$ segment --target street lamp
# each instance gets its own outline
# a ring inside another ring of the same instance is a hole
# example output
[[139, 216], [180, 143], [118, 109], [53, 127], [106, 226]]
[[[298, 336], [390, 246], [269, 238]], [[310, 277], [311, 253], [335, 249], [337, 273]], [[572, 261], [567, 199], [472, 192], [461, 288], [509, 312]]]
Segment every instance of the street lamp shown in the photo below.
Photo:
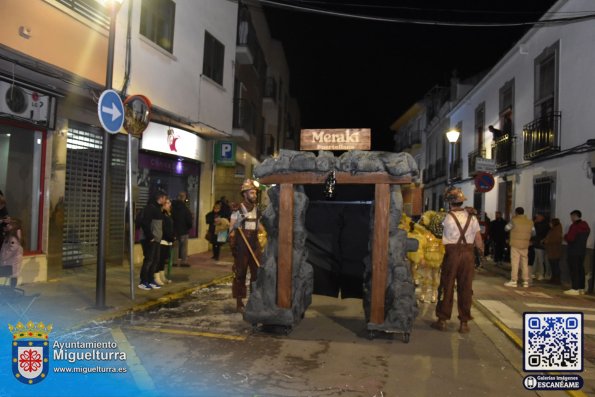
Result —
[[447, 176], [447, 186], [451, 185], [451, 167], [453, 166], [454, 162], [455, 149], [455, 145], [458, 140], [460, 136], [460, 131], [453, 128], [446, 132], [446, 136], [450, 144], [449, 156], [449, 160]]
[[[106, 277], [105, 254], [105, 237], [107, 212], [106, 208], [107, 204], [108, 170], [110, 147], [110, 134], [104, 128], [102, 155], [102, 172], [99, 217], [96, 282], [96, 309], [105, 309], [105, 291]], [[114, 52], [115, 38], [116, 17], [123, 0], [99, 0], [100, 3], [110, 10], [110, 22], [108, 42], [108, 49], [106, 69], [106, 85], [105, 89], [108, 90], [112, 88]]]

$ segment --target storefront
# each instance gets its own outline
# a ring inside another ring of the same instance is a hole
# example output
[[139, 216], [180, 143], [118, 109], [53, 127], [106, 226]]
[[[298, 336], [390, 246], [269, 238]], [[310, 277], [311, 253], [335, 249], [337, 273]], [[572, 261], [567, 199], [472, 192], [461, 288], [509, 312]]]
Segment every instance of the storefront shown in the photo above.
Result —
[[137, 164], [136, 192], [132, 192], [135, 199], [136, 207], [135, 211], [140, 211], [147, 203], [153, 193], [158, 189], [166, 192], [171, 199], [177, 199], [179, 192], [188, 192], [188, 200], [187, 204], [193, 216], [193, 226], [189, 234], [190, 239], [199, 237], [200, 212], [201, 178], [203, 165], [207, 160], [207, 144], [205, 140], [194, 134], [184, 130], [157, 123], [152, 122], [143, 133], [140, 145]]
[[49, 93], [38, 89], [33, 85], [15, 80], [9, 81], [0, 79], [0, 187], [6, 202], [6, 208], [10, 217], [18, 220], [21, 226], [22, 244], [26, 261], [31, 265], [23, 269], [19, 278], [22, 281], [24, 273], [28, 273], [25, 278], [31, 281], [42, 279], [45, 275], [39, 270], [46, 267], [44, 232], [44, 220], [46, 157], [48, 129], [52, 127], [55, 119], [56, 98]]

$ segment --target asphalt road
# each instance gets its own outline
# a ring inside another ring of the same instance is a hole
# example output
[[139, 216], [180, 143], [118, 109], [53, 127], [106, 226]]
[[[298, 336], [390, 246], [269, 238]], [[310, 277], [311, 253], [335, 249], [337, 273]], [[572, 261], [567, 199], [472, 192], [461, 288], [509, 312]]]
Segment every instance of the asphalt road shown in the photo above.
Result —
[[[400, 335], [382, 334], [376, 339], [368, 341], [361, 301], [356, 299], [345, 300], [316, 296], [303, 321], [287, 336], [256, 331], [235, 312], [229, 284], [198, 291], [188, 299], [149, 312], [138, 314], [116, 323], [104, 324], [122, 349], [129, 352], [129, 360], [135, 364], [130, 369], [137, 386], [151, 394], [170, 396], [397, 396], [525, 396], [538, 394], [525, 390], [522, 384], [521, 353], [481, 312], [475, 311], [470, 334], [462, 335], [456, 332], [458, 323], [451, 321], [448, 332], [439, 332], [428, 327], [433, 318], [434, 304], [422, 304], [409, 343], [402, 343]], [[548, 391], [547, 396], [563, 395]]]

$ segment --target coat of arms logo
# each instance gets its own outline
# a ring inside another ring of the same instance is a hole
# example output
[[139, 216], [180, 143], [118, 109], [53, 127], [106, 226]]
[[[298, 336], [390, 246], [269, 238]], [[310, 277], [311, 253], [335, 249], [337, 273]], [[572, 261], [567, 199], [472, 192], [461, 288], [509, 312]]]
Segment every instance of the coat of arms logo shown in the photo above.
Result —
[[25, 326], [20, 321], [14, 326], [8, 325], [9, 329], [13, 336], [12, 347], [12, 371], [16, 379], [25, 384], [35, 384], [40, 382], [47, 377], [49, 369], [49, 341], [48, 336], [53, 328], [51, 324], [46, 326], [43, 322], [35, 323], [29, 321]]

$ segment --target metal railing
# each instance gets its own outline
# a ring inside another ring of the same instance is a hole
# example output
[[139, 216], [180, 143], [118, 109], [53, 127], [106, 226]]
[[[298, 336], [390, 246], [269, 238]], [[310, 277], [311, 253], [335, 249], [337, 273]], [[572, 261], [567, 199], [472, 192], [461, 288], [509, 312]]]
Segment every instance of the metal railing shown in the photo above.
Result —
[[415, 131], [410, 131], [409, 136], [409, 143], [410, 145], [421, 144], [422, 142], [422, 136], [421, 138], [422, 131], [420, 130], [413, 130]]
[[457, 180], [462, 179], [462, 159], [458, 156], [450, 165], [449, 163], [450, 171], [450, 179], [453, 180]]
[[511, 134], [505, 134], [493, 140], [492, 147], [492, 157], [495, 161], [496, 167], [499, 170], [507, 168], [516, 166], [516, 136], [511, 136]]
[[561, 119], [561, 112], [552, 112], [527, 124], [523, 128], [523, 149], [524, 159], [530, 161], [540, 157], [555, 153], [560, 151]]
[[80, 15], [101, 26], [109, 30], [110, 21], [110, 17], [108, 9], [95, 0], [55, 0], [59, 3], [71, 9]]
[[446, 176], [447, 164], [446, 160], [442, 158], [436, 161], [436, 167], [435, 178], [443, 177]]
[[256, 131], [256, 124], [255, 109], [253, 105], [246, 99], [238, 99], [234, 99], [233, 116], [233, 129], [242, 129], [249, 134], [254, 135]]
[[265, 82], [264, 97], [264, 98], [273, 99], [275, 102], [277, 99], [277, 84], [276, 80], [272, 77], [267, 77]]
[[486, 153], [485, 148], [480, 148], [482, 149], [477, 149], [468, 153], [468, 175], [472, 175], [476, 173], [476, 161], [474, 161], [478, 158], [485, 158]]

